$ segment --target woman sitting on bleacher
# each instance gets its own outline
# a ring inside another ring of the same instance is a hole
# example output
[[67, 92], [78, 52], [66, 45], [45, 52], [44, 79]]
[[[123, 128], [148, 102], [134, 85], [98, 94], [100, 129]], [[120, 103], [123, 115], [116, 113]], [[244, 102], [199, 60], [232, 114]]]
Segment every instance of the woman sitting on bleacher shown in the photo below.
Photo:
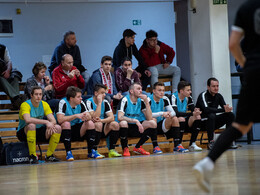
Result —
[[32, 77], [28, 78], [25, 87], [24, 92], [29, 100], [31, 96], [30, 96], [32, 88], [35, 86], [41, 86], [43, 90], [43, 97], [42, 99], [48, 103], [53, 111], [58, 104], [59, 100], [57, 99], [53, 99], [55, 98], [53, 86], [50, 81], [50, 77], [46, 75], [47, 66], [42, 62], [36, 62], [32, 70], [33, 74], [34, 74]]

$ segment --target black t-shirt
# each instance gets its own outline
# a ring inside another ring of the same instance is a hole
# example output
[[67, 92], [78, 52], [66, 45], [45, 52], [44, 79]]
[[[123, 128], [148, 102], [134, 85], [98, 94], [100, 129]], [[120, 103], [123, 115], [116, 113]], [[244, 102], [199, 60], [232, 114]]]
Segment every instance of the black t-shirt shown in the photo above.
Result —
[[249, 0], [245, 2], [245, 3], [241, 5], [237, 13], [234, 26], [243, 29], [243, 30], [245, 34], [244, 40], [245, 44], [243, 49], [246, 51], [246, 55], [247, 59], [260, 59], [260, 0]]

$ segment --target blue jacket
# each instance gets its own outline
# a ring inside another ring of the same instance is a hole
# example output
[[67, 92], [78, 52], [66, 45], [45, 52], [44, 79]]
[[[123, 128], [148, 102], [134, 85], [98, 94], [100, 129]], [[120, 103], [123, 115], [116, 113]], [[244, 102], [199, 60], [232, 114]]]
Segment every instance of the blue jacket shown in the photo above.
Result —
[[[97, 70], [94, 71], [88, 83], [87, 90], [87, 94], [90, 95], [94, 95], [94, 86], [97, 84], [103, 84], [102, 81], [102, 77], [100, 72], [98, 68]], [[115, 84], [115, 78], [113, 73], [111, 73], [112, 79], [113, 94], [105, 94], [111, 97], [112, 99], [114, 94], [115, 96], [118, 92]]]

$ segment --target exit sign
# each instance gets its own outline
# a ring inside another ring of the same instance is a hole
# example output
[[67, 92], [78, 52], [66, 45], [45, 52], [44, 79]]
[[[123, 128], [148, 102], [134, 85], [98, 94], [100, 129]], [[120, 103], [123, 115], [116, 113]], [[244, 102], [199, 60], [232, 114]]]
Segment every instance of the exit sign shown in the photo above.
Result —
[[135, 25], [141, 25], [141, 20], [132, 20], [132, 24]]
[[213, 5], [222, 4], [227, 4], [227, 0], [213, 0]]

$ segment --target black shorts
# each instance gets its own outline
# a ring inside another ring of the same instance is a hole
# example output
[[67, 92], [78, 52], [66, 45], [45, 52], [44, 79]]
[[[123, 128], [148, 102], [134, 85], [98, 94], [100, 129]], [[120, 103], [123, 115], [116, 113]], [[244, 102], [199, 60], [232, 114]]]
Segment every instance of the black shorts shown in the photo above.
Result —
[[84, 135], [82, 138], [80, 135], [80, 130], [82, 126], [83, 122], [79, 123], [78, 123], [72, 126], [71, 127], [71, 141], [83, 141], [84, 139]]
[[[36, 141], [39, 142], [47, 142], [48, 144], [49, 140], [50, 139], [46, 139], [46, 127], [45, 125], [41, 127], [36, 129]], [[20, 130], [16, 132], [17, 138], [22, 142], [27, 142], [27, 137], [24, 131], [24, 128], [20, 129]]]
[[248, 60], [246, 63], [244, 70], [244, 80], [241, 89], [237, 106], [236, 116], [236, 120], [235, 120], [237, 123], [246, 125], [250, 122], [260, 122], [260, 114], [259, 116], [260, 105], [258, 102], [260, 99], [260, 61]]
[[141, 137], [142, 135], [139, 131], [139, 129], [137, 125], [135, 124], [128, 124], [128, 137]]
[[173, 131], [174, 130], [170, 129], [166, 132], [164, 132], [162, 127], [163, 123], [163, 120], [157, 123], [157, 134], [160, 135], [166, 135], [164, 136], [168, 139], [173, 138]]

